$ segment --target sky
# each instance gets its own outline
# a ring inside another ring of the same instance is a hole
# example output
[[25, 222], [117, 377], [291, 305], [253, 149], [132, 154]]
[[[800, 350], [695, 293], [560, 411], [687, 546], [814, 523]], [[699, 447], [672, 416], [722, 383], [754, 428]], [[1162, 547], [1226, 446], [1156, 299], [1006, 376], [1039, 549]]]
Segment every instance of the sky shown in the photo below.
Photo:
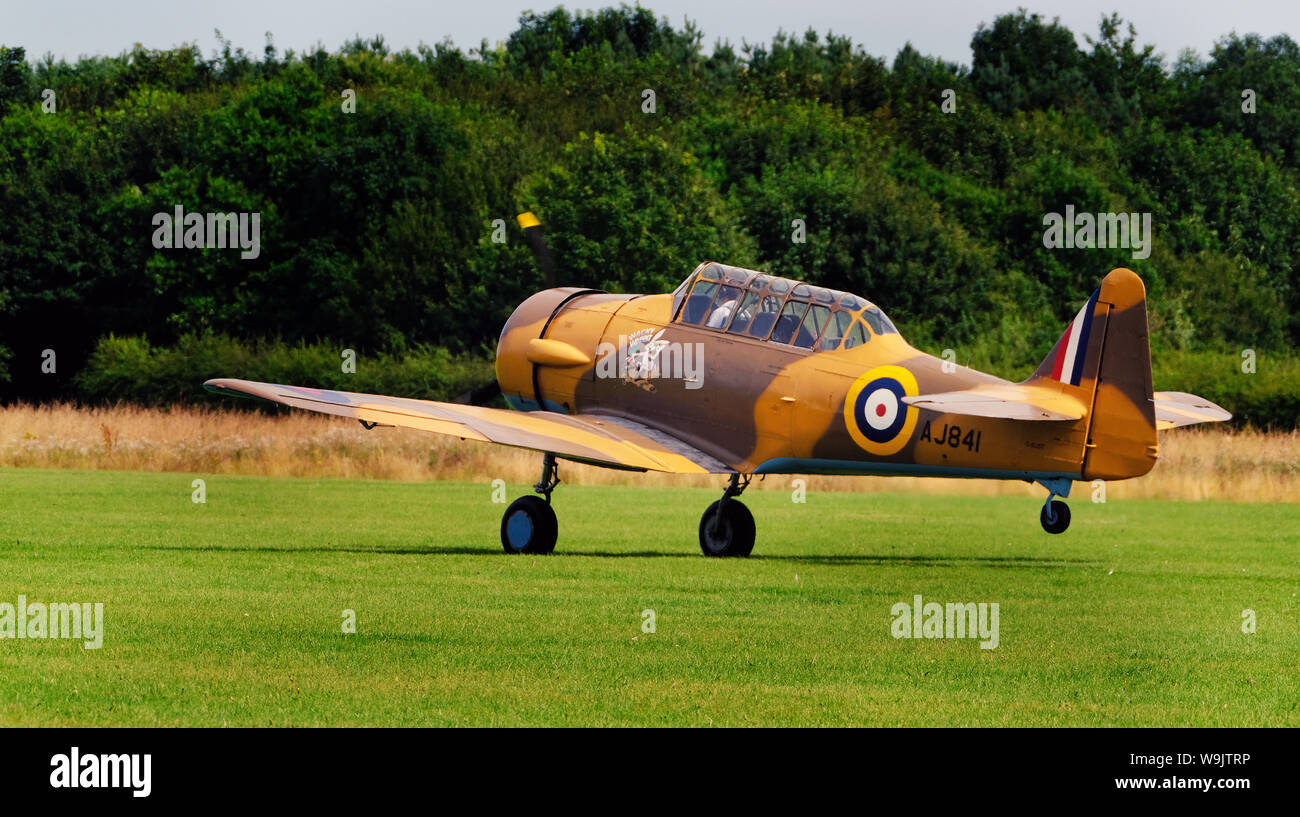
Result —
[[[116, 55], [138, 43], [159, 50], [192, 41], [207, 55], [218, 48], [214, 28], [236, 45], [260, 56], [268, 30], [279, 48], [302, 51], [319, 43], [333, 50], [352, 37], [382, 35], [393, 50], [437, 43], [448, 37], [466, 52], [486, 38], [493, 46], [514, 31], [522, 10], [546, 10], [562, 4], [556, 0], [424, 0], [112, 0], [0, 0], [0, 44], [25, 47], [30, 60], [48, 53], [71, 60], [82, 54]], [[923, 53], [969, 66], [971, 37], [978, 26], [1021, 5], [1048, 18], [1059, 17], [1085, 47], [1084, 34], [1095, 34], [1101, 14], [1116, 11], [1136, 26], [1141, 43], [1152, 43], [1171, 63], [1185, 47], [1207, 56], [1215, 41], [1227, 33], [1287, 34], [1300, 41], [1300, 3], [1256, 0], [1145, 0], [1124, 3], [1078, 0], [890, 0], [646, 0], [642, 4], [679, 28], [688, 15], [703, 30], [706, 52], [717, 39], [766, 43], [779, 30], [801, 33], [810, 27], [849, 36], [872, 54], [891, 59], [907, 41]], [[617, 5], [617, 0], [562, 3], [571, 10]]]

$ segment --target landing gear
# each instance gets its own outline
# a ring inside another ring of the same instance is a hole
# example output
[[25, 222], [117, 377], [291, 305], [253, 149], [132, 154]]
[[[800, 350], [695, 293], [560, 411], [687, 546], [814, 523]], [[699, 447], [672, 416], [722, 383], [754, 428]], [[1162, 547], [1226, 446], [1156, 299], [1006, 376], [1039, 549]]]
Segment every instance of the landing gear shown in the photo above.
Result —
[[1065, 531], [1069, 526], [1071, 519], [1070, 509], [1067, 504], [1054, 498], [1057, 496], [1068, 497], [1071, 485], [1071, 481], [1067, 479], [1049, 479], [1037, 481], [1047, 489], [1049, 493], [1046, 501], [1040, 513], [1040, 523], [1045, 531], [1052, 534], [1059, 534]]
[[525, 496], [514, 501], [506, 510], [501, 522], [501, 540], [506, 553], [548, 554], [553, 552], [558, 536], [558, 523], [550, 502], [551, 493], [559, 483], [558, 469], [554, 455], [546, 453], [543, 460], [542, 478], [533, 488], [545, 497]]
[[1064, 532], [1070, 524], [1071, 516], [1069, 507], [1066, 503], [1048, 498], [1049, 500], [1040, 511], [1040, 522], [1045, 531], [1052, 534], [1058, 534]]
[[507, 509], [503, 517], [501, 527], [501, 537], [504, 550], [508, 553], [548, 554], [554, 550], [558, 532], [558, 523], [554, 512], [550, 505], [540, 497], [529, 495], [515, 500]]
[[754, 519], [747, 507], [734, 498], [741, 495], [750, 482], [748, 475], [741, 484], [739, 474], [733, 473], [721, 499], [710, 505], [703, 515], [700, 523], [699, 534], [701, 549], [706, 556], [716, 557], [749, 556], [755, 543], [756, 531]]

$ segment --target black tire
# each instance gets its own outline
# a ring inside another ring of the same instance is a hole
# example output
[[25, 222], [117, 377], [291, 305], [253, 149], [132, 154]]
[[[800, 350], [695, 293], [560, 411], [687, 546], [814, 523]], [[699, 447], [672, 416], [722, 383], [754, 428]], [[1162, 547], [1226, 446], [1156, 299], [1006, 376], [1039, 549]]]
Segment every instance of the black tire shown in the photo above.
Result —
[[1066, 503], [1059, 500], [1051, 500], [1049, 517], [1049, 506], [1045, 504], [1040, 513], [1040, 523], [1045, 531], [1052, 534], [1059, 534], [1065, 531], [1070, 525], [1071, 515], [1069, 507]]
[[747, 507], [737, 500], [729, 499], [725, 504], [724, 509], [715, 530], [713, 526], [721, 501], [714, 502], [705, 512], [700, 522], [699, 535], [701, 549], [706, 556], [715, 557], [748, 557], [752, 551], [755, 542], [756, 528], [753, 516]]
[[506, 553], [548, 554], [553, 552], [558, 537], [558, 523], [553, 509], [543, 498], [536, 496], [524, 496], [514, 501], [505, 511], [501, 525], [501, 540]]

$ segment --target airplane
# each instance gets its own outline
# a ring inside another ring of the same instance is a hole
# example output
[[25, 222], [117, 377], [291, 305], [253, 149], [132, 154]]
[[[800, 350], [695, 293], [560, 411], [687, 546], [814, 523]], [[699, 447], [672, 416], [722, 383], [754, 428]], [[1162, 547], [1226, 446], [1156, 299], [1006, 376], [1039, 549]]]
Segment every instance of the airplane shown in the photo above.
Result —
[[[702, 263], [671, 293], [640, 295], [552, 285], [517, 306], [501, 332], [495, 360], [496, 381], [507, 409], [217, 378], [203, 384], [211, 392], [254, 398], [358, 420], [364, 427], [397, 426], [534, 450], [542, 454], [541, 477], [532, 494], [516, 499], [503, 514], [499, 533], [505, 553], [552, 553], [559, 527], [551, 502], [560, 459], [628, 471], [726, 475], [729, 483], [700, 519], [699, 542], [705, 556], [748, 557], [757, 538], [754, 517], [738, 499], [755, 475], [879, 475], [1020, 480], [1039, 484], [1048, 491], [1039, 519], [1046, 533], [1062, 534], [1071, 522], [1067, 499], [1073, 481], [1122, 480], [1145, 475], [1158, 460], [1157, 430], [1232, 418], [1221, 406], [1187, 393], [1153, 392], [1144, 284], [1132, 270], [1118, 267], [1105, 276], [1032, 376], [1018, 384], [912, 348], [878, 306], [856, 295], [711, 261]], [[554, 285], [554, 272], [536, 216], [527, 212], [517, 217]]]

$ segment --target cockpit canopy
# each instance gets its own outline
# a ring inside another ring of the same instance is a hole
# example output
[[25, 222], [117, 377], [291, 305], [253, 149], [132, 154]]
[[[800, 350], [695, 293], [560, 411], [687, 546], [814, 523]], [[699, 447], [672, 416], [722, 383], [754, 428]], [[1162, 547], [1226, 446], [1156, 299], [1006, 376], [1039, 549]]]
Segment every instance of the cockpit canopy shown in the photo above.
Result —
[[815, 351], [853, 348], [869, 341], [874, 335], [899, 334], [895, 327], [879, 308], [857, 296], [741, 268], [711, 262], [700, 265], [674, 293], [673, 312], [675, 321]]

